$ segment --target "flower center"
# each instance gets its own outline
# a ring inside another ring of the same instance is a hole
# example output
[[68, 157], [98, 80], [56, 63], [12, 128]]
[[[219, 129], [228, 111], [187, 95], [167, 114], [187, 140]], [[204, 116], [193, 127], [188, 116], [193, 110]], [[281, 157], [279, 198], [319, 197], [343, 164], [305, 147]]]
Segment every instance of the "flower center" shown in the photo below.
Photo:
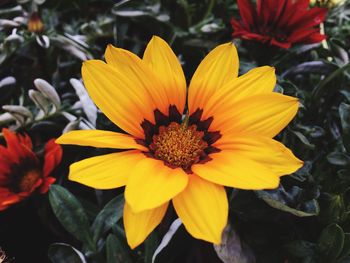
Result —
[[154, 156], [162, 160], [170, 166], [181, 167], [186, 170], [186, 169], [190, 168], [192, 164], [199, 161], [200, 157], [204, 150], [208, 145], [203, 139], [204, 132], [198, 131], [196, 125], [192, 125], [188, 127], [175, 122], [171, 122], [168, 126], [159, 126], [159, 134], [153, 136], [152, 141], [150, 145], [150, 149], [154, 152]]
[[29, 192], [32, 188], [35, 183], [40, 179], [40, 172], [36, 170], [30, 170], [21, 178], [18, 184], [18, 188], [19, 192]]

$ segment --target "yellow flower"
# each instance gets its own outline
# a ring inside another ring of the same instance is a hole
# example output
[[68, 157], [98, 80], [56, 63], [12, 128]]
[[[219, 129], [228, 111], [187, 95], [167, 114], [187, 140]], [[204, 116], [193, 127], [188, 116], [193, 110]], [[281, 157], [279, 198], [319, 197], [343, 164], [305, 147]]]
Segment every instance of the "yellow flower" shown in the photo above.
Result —
[[[111, 121], [124, 130], [127, 134], [99, 130], [85, 131], [73, 131], [63, 135], [56, 141], [61, 144], [66, 144], [121, 149], [125, 151], [89, 158], [73, 164], [70, 169], [69, 179], [97, 189], [108, 189], [126, 186], [125, 193], [124, 224], [128, 243], [133, 248], [139, 245], [161, 221], [171, 200], [177, 214], [190, 234], [196, 238], [215, 243], [220, 243], [222, 231], [227, 222], [228, 212], [228, 202], [224, 186], [246, 189], [272, 189], [279, 185], [280, 176], [292, 173], [302, 166], [302, 162], [294, 156], [290, 150], [272, 138], [277, 134], [292, 120], [298, 109], [298, 102], [295, 98], [272, 92], [276, 82], [274, 69], [266, 66], [253, 69], [242, 76], [238, 77], [238, 56], [235, 46], [231, 43], [220, 45], [210, 52], [201, 63], [192, 78], [187, 97], [185, 77], [177, 58], [166, 42], [158, 37], [153, 37], [146, 49], [142, 59], [127, 50], [108, 46], [105, 55], [107, 63], [97, 60], [90, 60], [83, 63], [82, 74], [87, 89], [92, 99]], [[182, 118], [182, 114], [186, 108], [186, 97], [188, 109], [186, 118]]]

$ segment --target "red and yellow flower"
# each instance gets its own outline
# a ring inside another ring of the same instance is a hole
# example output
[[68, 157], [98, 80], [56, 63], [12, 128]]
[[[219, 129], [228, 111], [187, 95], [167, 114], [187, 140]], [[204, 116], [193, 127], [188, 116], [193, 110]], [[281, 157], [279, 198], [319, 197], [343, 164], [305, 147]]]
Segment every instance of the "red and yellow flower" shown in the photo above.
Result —
[[91, 60], [84, 62], [82, 69], [83, 80], [92, 99], [111, 121], [128, 134], [98, 130], [73, 131], [63, 135], [56, 141], [61, 144], [71, 144], [118, 149], [123, 151], [86, 159], [71, 165], [69, 179], [99, 189], [108, 189], [126, 186], [125, 193], [124, 224], [129, 245], [133, 248], [140, 244], [161, 221], [171, 201], [177, 214], [190, 234], [194, 237], [215, 243], [220, 243], [222, 231], [227, 222], [228, 212], [228, 202], [224, 186], [246, 189], [270, 189], [278, 187], [281, 176], [292, 173], [302, 166], [302, 162], [294, 156], [290, 150], [272, 138], [282, 130], [294, 117], [298, 109], [298, 99], [272, 92], [276, 82], [274, 69], [270, 67], [260, 67], [252, 70], [238, 78], [238, 56], [235, 46], [231, 43], [221, 45], [211, 51], [201, 63], [192, 78], [187, 95], [186, 81], [179, 61], [167, 43], [159, 37], [153, 37], [146, 49], [142, 59], [127, 50], [108, 46], [105, 55], [106, 63], [99, 60]]
[[231, 23], [233, 28], [233, 38], [239, 38], [247, 40], [251, 40], [283, 48], [290, 48], [292, 44], [299, 43], [309, 44], [321, 42], [327, 37], [320, 33], [320, 28], [317, 26], [324, 21], [328, 9], [315, 7], [309, 9], [309, 0], [257, 0], [256, 10], [252, 5], [251, 0], [237, 0], [241, 18], [240, 22], [232, 17]]
[[45, 146], [44, 162], [41, 164], [38, 156], [33, 151], [32, 141], [28, 135], [22, 135], [12, 132], [7, 129], [3, 129], [2, 132], [6, 141], [7, 146], [0, 145], [0, 211], [6, 209], [10, 206], [23, 200], [31, 195], [36, 191], [40, 193], [45, 193], [48, 191], [49, 187], [55, 180], [50, 174], [56, 166], [60, 163], [62, 155], [62, 148], [51, 139]]
[[30, 32], [38, 33], [42, 33], [44, 30], [44, 25], [40, 16], [38, 12], [33, 12], [30, 16], [28, 22], [27, 27]]

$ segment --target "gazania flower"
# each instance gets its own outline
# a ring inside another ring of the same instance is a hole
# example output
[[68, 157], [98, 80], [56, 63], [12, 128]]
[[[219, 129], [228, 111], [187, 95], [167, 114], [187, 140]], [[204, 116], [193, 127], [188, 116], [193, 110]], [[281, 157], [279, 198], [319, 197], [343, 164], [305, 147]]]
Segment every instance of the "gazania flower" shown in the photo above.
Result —
[[39, 14], [36, 12], [33, 12], [29, 18], [27, 26], [29, 31], [31, 32], [38, 33], [42, 33], [44, 30], [44, 25], [41, 19]]
[[31, 139], [26, 135], [22, 135], [16, 134], [4, 128], [2, 132], [5, 138], [7, 145], [7, 147], [0, 145], [0, 211], [5, 209], [12, 205], [21, 201], [33, 194], [35, 190], [41, 193], [45, 193], [48, 191], [49, 187], [56, 179], [49, 175], [53, 170], [61, 161], [62, 151], [61, 147], [51, 140], [46, 144], [45, 149], [44, 162], [41, 164], [37, 155], [33, 152]]
[[[272, 92], [276, 79], [273, 68], [267, 67], [256, 68], [241, 77], [237, 77], [239, 63], [236, 49], [232, 43], [220, 45], [208, 54], [199, 66], [192, 79], [187, 96], [185, 77], [177, 58], [165, 41], [157, 37], [153, 37], [146, 49], [142, 59], [126, 50], [108, 46], [105, 55], [107, 63], [97, 60], [91, 60], [84, 62], [82, 69], [83, 80], [92, 99], [111, 121], [124, 130], [127, 134], [98, 130], [72, 131], [60, 137], [57, 142], [63, 144], [87, 145], [96, 147], [113, 148], [123, 151], [86, 159], [71, 165], [69, 179], [99, 189], [110, 189], [126, 185], [125, 193], [124, 224], [129, 245], [133, 248], [140, 244], [161, 221], [171, 200], [177, 214], [190, 234], [194, 237], [215, 243], [220, 243], [222, 231], [227, 222], [228, 212], [228, 202], [224, 186], [246, 189], [269, 189], [278, 187], [280, 176], [292, 173], [301, 166], [302, 162], [295, 157], [290, 150], [272, 138], [291, 121], [298, 109], [298, 99]], [[181, 116], [187, 107], [186, 116]]]
[[239, 0], [237, 1], [241, 18], [240, 22], [232, 17], [231, 23], [233, 28], [233, 37], [248, 40], [252, 40], [271, 45], [283, 48], [290, 48], [292, 44], [299, 43], [309, 44], [321, 42], [327, 37], [321, 34], [318, 25], [324, 21], [328, 9], [314, 7], [316, 8], [309, 8], [309, 0], [257, 0], [257, 7], [255, 10], [250, 0]]

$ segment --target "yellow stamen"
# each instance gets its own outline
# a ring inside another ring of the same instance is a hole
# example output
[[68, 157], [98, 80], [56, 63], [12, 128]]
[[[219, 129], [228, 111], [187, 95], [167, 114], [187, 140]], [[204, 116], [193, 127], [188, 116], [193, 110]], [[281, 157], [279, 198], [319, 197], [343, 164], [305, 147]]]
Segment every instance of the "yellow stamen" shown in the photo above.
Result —
[[155, 157], [160, 159], [171, 166], [180, 167], [184, 169], [188, 169], [194, 163], [198, 161], [203, 151], [208, 145], [203, 139], [204, 133], [196, 130], [196, 126], [194, 125], [187, 127], [174, 122], [172, 122], [166, 127], [162, 125], [159, 129], [159, 135], [153, 135], [153, 143], [149, 146], [154, 152]]

